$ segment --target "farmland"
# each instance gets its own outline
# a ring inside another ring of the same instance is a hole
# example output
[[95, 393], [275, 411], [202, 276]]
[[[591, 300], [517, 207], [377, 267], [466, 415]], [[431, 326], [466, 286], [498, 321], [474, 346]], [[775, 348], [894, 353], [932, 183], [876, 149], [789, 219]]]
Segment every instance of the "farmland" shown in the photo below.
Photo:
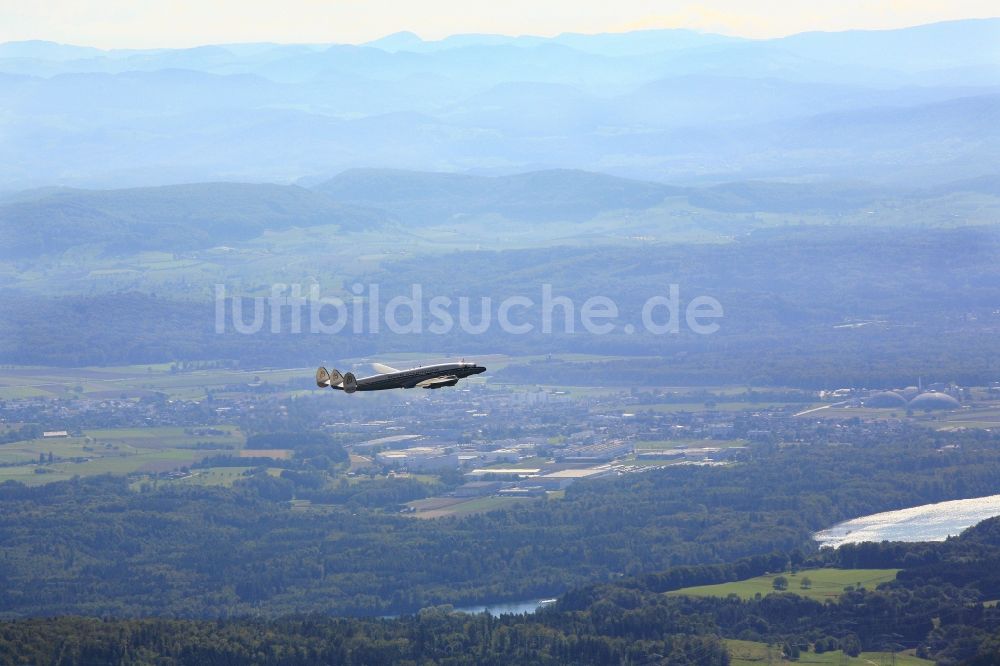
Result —
[[232, 451], [242, 446], [245, 438], [235, 426], [224, 425], [208, 427], [168, 427], [101, 429], [85, 430], [77, 436], [40, 438], [7, 444], [0, 448], [0, 481], [15, 480], [34, 485], [69, 479], [75, 476], [91, 476], [103, 474], [129, 474], [171, 471], [194, 463], [209, 455]]

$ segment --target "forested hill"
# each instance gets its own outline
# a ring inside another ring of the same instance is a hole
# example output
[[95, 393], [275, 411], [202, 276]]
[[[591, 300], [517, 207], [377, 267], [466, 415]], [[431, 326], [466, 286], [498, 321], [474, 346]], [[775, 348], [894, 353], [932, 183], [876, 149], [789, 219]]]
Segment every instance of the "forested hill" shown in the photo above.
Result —
[[346, 171], [313, 188], [337, 200], [364, 206], [378, 205], [415, 224], [448, 223], [460, 221], [461, 216], [492, 214], [523, 221], [577, 221], [589, 219], [602, 212], [649, 208], [662, 202], [666, 197], [685, 194], [686, 189], [657, 183], [634, 180], [579, 170], [549, 170], [494, 177], [387, 169], [356, 169]]
[[384, 212], [341, 204], [318, 192], [295, 186], [239, 183], [201, 183], [197, 184], [113, 190], [40, 190], [36, 199], [27, 192], [0, 207], [0, 259], [25, 258], [55, 253], [82, 246], [114, 252], [133, 252], [143, 250], [181, 251], [247, 240], [258, 236], [266, 230], [279, 230], [297, 226], [338, 225], [346, 231], [366, 230], [382, 226], [390, 219]]
[[344, 203], [387, 209], [405, 223], [415, 225], [459, 223], [467, 216], [494, 215], [517, 221], [582, 221], [602, 213], [644, 210], [657, 206], [672, 198], [695, 209], [727, 213], [844, 214], [877, 204], [897, 206], [899, 201], [929, 200], [961, 193], [977, 193], [1000, 198], [999, 176], [986, 176], [919, 188], [879, 185], [846, 179], [817, 182], [791, 182], [758, 180], [734, 181], [711, 185], [682, 187], [577, 170], [559, 169], [494, 176], [378, 168], [350, 169], [312, 187]]

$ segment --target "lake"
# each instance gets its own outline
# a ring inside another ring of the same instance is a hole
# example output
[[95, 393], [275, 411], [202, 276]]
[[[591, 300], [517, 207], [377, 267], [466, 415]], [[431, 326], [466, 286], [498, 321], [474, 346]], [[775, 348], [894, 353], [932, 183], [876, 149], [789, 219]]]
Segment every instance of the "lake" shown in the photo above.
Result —
[[864, 516], [846, 521], [814, 534], [814, 538], [823, 546], [837, 547], [846, 543], [893, 541], [911, 542], [928, 541], [942, 541], [949, 536], [957, 535], [963, 530], [988, 518], [1000, 515], [1000, 494], [986, 497], [942, 502]]
[[[461, 607], [453, 607], [451, 611], [460, 613], [477, 614], [487, 612], [494, 617], [498, 617], [505, 614], [525, 614], [532, 613], [542, 607], [555, 603], [556, 599], [534, 599], [522, 601], [497, 603], [493, 604]], [[395, 614], [377, 616], [382, 619], [394, 619], [401, 616]]]
[[486, 605], [454, 608], [455, 611], [464, 613], [477, 614], [484, 612], [488, 612], [492, 616], [498, 617], [505, 614], [523, 614], [532, 613], [541, 607], [555, 602], [555, 599], [536, 599], [526, 601], [501, 603]]

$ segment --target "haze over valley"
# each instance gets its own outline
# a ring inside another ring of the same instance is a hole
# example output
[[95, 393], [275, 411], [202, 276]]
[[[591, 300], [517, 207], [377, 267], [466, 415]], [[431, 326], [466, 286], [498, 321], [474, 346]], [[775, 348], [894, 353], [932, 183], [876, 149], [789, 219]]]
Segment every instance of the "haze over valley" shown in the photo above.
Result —
[[[968, 19], [884, 30], [814, 31], [763, 40], [683, 29], [536, 36], [469, 33], [429, 41], [404, 31], [365, 43], [231, 43], [182, 48], [105, 49], [30, 39], [0, 43], [0, 322], [0, 664], [677, 664], [685, 666], [778, 663], [988, 665], [1000, 661], [1000, 517], [994, 516], [1000, 478], [1000, 18]], [[387, 372], [402, 382], [377, 393], [347, 389]], [[415, 388], [399, 388], [415, 367], [447, 363], [448, 373], [433, 367]]]

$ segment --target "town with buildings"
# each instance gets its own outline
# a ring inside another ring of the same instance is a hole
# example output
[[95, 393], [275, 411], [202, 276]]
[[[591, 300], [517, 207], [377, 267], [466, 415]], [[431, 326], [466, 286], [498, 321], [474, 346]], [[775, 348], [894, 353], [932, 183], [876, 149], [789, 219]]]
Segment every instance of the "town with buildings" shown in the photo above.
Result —
[[311, 389], [292, 372], [282, 382], [247, 376], [248, 381], [210, 385], [197, 397], [170, 390], [126, 389], [117, 394], [72, 392], [57, 396], [7, 398], [0, 401], [0, 478], [36, 483], [98, 473], [120, 473], [161, 481], [213, 479], [211, 471], [225, 468], [228, 480], [263, 469], [275, 474], [302, 466], [294, 447], [255, 450], [245, 445], [250, 434], [290, 432], [320, 432], [348, 452], [350, 463], [335, 473], [357, 484], [372, 479], [449, 479], [444, 488], [434, 486], [436, 494], [400, 504], [395, 510], [427, 517], [446, 515], [457, 506], [490, 508], [507, 500], [557, 496], [573, 484], [673, 465], [725, 465], [751, 454], [754, 448], [811, 445], [849, 446], [909, 427], [959, 428], [965, 422], [994, 418], [1000, 398], [1000, 384], [977, 388], [925, 382], [895, 390], [837, 389], [822, 392], [739, 388], [634, 389], [491, 385], [487, 380], [440, 391], [397, 391], [375, 396], [352, 396]]

